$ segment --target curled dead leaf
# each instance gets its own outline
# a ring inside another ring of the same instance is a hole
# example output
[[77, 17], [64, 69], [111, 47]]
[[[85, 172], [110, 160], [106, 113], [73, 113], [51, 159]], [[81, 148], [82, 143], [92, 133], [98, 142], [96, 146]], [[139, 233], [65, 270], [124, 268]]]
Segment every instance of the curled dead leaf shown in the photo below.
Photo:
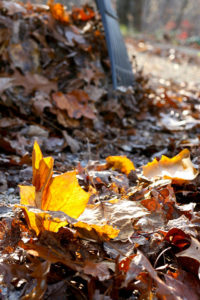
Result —
[[196, 260], [200, 263], [200, 242], [196, 239], [192, 237], [191, 238], [191, 242], [190, 246], [186, 249], [176, 254], [177, 257], [188, 257], [192, 258]]
[[192, 180], [196, 178], [199, 172], [195, 169], [193, 164], [190, 158], [190, 153], [188, 149], [185, 149], [175, 156], [171, 158], [169, 158], [163, 155], [159, 161], [155, 158], [153, 161], [142, 167], [143, 169], [143, 175], [150, 180], [154, 180], [157, 178], [172, 179], [173, 183], [183, 183], [183, 182]]
[[188, 248], [191, 244], [191, 237], [182, 230], [178, 228], [172, 228], [172, 230], [171, 228], [167, 234], [166, 233], [165, 240], [169, 243], [174, 247], [177, 252], [181, 251], [186, 248]]

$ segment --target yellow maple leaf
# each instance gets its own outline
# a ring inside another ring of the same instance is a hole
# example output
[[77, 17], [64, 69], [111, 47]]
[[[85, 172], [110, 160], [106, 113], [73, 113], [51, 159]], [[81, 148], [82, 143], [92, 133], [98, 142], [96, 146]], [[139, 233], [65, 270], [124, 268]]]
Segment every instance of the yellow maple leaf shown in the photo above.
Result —
[[178, 154], [172, 158], [169, 158], [163, 155], [159, 161], [156, 159], [146, 165], [142, 167], [144, 176], [151, 180], [161, 177], [165, 179], [172, 179], [174, 183], [181, 183], [185, 181], [189, 181], [195, 179], [199, 172], [195, 169], [193, 164], [190, 158], [190, 153], [188, 149], [184, 149]]
[[107, 166], [107, 168], [109, 168], [111, 167], [117, 170], [119, 170], [127, 175], [132, 171], [136, 170], [135, 169], [133, 162], [130, 160], [125, 156], [110, 156], [106, 158]]
[[53, 177], [53, 158], [49, 157], [44, 159], [39, 146], [35, 141], [33, 152], [33, 186], [20, 186], [20, 195], [21, 199], [20, 203], [25, 212], [26, 220], [29, 225], [38, 235], [41, 230], [47, 230], [57, 232], [59, 228], [66, 225], [68, 221], [60, 222], [54, 222], [47, 219], [47, 220], [39, 214], [28, 210], [24, 205], [34, 206], [44, 211], [61, 211], [73, 218], [77, 218], [84, 210], [90, 197], [90, 193], [85, 192], [80, 186], [76, 177], [76, 171], [71, 171], [55, 177]]

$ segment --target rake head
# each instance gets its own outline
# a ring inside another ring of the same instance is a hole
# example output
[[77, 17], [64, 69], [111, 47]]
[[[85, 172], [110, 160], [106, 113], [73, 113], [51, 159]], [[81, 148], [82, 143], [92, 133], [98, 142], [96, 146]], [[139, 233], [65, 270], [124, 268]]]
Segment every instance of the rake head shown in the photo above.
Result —
[[118, 18], [113, 8], [112, 8], [110, 0], [96, 0], [97, 5], [101, 15], [106, 37], [106, 41], [111, 64], [113, 85], [114, 89], [116, 89], [121, 86], [127, 87], [133, 85], [134, 81], [134, 76], [132, 71], [132, 67], [130, 62], [128, 56], [124, 41], [119, 27]]

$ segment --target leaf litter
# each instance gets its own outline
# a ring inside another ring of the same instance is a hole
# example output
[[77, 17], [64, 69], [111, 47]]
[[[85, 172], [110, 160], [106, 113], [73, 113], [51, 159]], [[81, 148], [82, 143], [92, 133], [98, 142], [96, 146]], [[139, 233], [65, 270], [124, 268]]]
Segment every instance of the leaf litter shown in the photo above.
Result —
[[[0, 108], [0, 193], [1, 218], [0, 222], [1, 282], [0, 291], [2, 299], [105, 299], [200, 299], [199, 210], [199, 92], [197, 88], [162, 79], [152, 80], [135, 68], [136, 83], [133, 89], [112, 91], [109, 60], [100, 16], [88, 5], [67, 10], [64, 6], [51, 0], [47, 6], [0, 1]], [[20, 201], [18, 201], [17, 184], [20, 190]], [[32, 159], [30, 155], [33, 148]]]

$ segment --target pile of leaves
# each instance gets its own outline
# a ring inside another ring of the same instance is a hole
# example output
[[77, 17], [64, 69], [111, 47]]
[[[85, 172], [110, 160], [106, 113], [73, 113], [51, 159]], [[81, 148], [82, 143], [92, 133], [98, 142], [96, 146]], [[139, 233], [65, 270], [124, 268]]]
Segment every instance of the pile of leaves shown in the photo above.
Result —
[[[145, 82], [138, 73], [139, 81], [134, 93], [129, 91], [116, 93], [112, 91], [111, 74], [103, 27], [98, 13], [93, 11], [89, 6], [78, 8], [74, 7], [71, 12], [67, 12], [61, 4], [55, 4], [51, 0], [48, 6], [42, 5], [21, 4], [17, 2], [4, 1], [0, 0], [0, 32], [1, 38], [0, 43], [1, 47], [0, 58], [0, 106], [1, 110], [0, 131], [0, 148], [4, 154], [0, 153], [0, 160], [4, 167], [16, 167], [28, 163], [26, 154], [31, 152], [35, 138], [36, 138], [46, 153], [57, 154], [65, 149], [74, 153], [73, 160], [77, 159], [76, 154], [81, 153], [83, 160], [88, 159], [88, 148], [90, 148], [91, 158], [98, 158], [118, 152], [124, 141], [120, 138], [126, 135], [123, 129], [129, 128], [129, 134], [133, 133], [131, 120], [133, 113], [138, 112], [136, 105], [136, 97], [139, 101], [143, 97], [142, 86]], [[14, 172], [10, 179], [2, 173], [0, 177], [4, 191], [7, 187], [5, 181], [9, 180], [8, 186], [14, 188], [18, 183]], [[116, 147], [107, 142], [111, 139], [117, 139]], [[70, 167], [72, 160], [70, 156], [69, 161]]]
[[[99, 18], [90, 7], [75, 8], [69, 15], [62, 5], [50, 2], [48, 6], [34, 6], [30, 4], [26, 6], [14, 2], [0, 1], [1, 13], [0, 17], [1, 31], [1, 55], [0, 60], [1, 70], [0, 88], [1, 98], [0, 104], [2, 113], [1, 129], [12, 129], [18, 132], [18, 137], [13, 132], [11, 136], [5, 136], [1, 132], [1, 146], [8, 152], [23, 156], [32, 143], [23, 136], [50, 137], [53, 131], [57, 130], [61, 138], [64, 134], [65, 140], [52, 138], [53, 149], [46, 147], [47, 151], [52, 151], [55, 147], [59, 151], [71, 144], [71, 149], [76, 152], [80, 147], [74, 141], [74, 148], [66, 130], [71, 131], [80, 127], [80, 119], [95, 120], [95, 103], [104, 93], [102, 86], [106, 85], [104, 66], [109, 71], [109, 65], [104, 36]], [[44, 129], [44, 125], [50, 126], [49, 130]], [[23, 133], [19, 131], [23, 126]], [[12, 119], [16, 116], [16, 111], [18, 118]]]
[[[200, 299], [199, 263], [200, 233], [199, 195], [200, 191], [199, 158], [199, 107], [200, 93], [197, 89], [165, 80], [150, 80], [137, 71], [134, 90], [112, 91], [110, 67], [102, 24], [99, 15], [89, 6], [74, 8], [69, 12], [61, 4], [50, 1], [47, 6], [24, 4], [0, 0], [0, 190], [6, 193], [0, 194], [1, 216], [0, 226], [1, 280], [1, 299], [8, 299], [166, 299]], [[14, 192], [15, 204], [8, 206], [10, 192]], [[17, 184], [20, 188], [20, 201], [17, 201]], [[52, 155], [44, 158], [40, 146], [44, 153]], [[33, 149], [32, 159], [29, 155]], [[53, 171], [54, 164], [57, 171]]]
[[[73, 8], [72, 12], [67, 12], [61, 4], [55, 4], [51, 1], [48, 6], [30, 5], [32, 4], [23, 5], [19, 3], [0, 0], [0, 30], [1, 34], [0, 73], [0, 106], [1, 110], [0, 131], [0, 160], [4, 170], [13, 168], [13, 173], [0, 172], [1, 191], [13, 188], [21, 182], [15, 170], [23, 165], [31, 162], [26, 153], [30, 153], [36, 138], [46, 153], [56, 155], [64, 150], [74, 153], [74, 156], [59, 157], [60, 165], [63, 165], [63, 161], [71, 167], [71, 162], [78, 159], [87, 160], [89, 156], [94, 159], [104, 158], [108, 155], [121, 152], [130, 148], [123, 145], [129, 129], [129, 135], [135, 134], [133, 127], [133, 116], [139, 111], [136, 105], [144, 96], [143, 87], [147, 83], [138, 72], [138, 82], [135, 87], [134, 91], [116, 92], [112, 91], [110, 66], [103, 29], [99, 14], [87, 6], [80, 8]], [[110, 139], [117, 142], [110, 144]]]

